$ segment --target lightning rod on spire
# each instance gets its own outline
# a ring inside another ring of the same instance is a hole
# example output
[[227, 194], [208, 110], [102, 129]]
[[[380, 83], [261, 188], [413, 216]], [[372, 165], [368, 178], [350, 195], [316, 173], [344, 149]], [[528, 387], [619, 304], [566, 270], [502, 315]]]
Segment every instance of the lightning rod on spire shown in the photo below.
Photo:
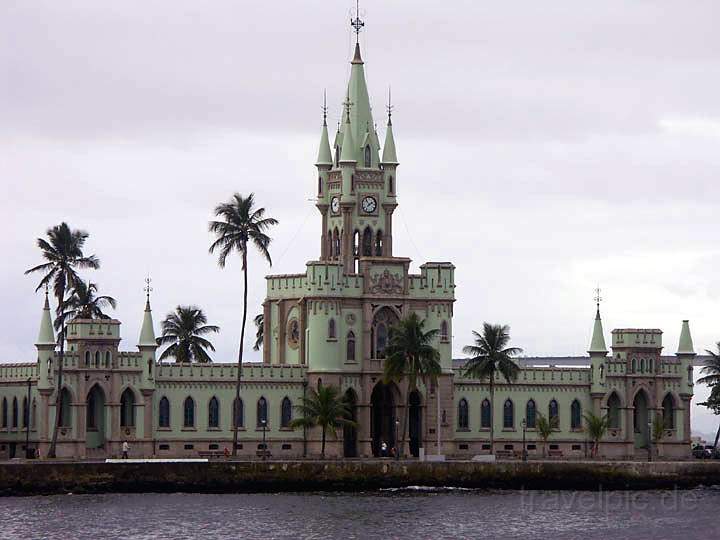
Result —
[[360, 18], [359, 5], [359, 0], [356, 0], [356, 16], [354, 19], [351, 17], [350, 23], [354, 30], [356, 34], [356, 43], [359, 43], [359, 34], [361, 30], [365, 25], [364, 21]]

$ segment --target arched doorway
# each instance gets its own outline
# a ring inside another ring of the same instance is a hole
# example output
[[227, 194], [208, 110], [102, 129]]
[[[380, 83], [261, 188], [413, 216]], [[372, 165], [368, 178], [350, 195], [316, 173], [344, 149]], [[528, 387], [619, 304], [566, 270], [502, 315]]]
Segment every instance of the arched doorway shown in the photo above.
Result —
[[103, 448], [105, 444], [105, 396], [101, 387], [95, 384], [87, 395], [86, 404], [86, 447], [94, 449], [97, 448]]
[[389, 449], [395, 447], [396, 439], [396, 421], [395, 402], [393, 386], [379, 382], [375, 387], [372, 393], [371, 400], [371, 425], [372, 447], [373, 455], [377, 457], [381, 455], [381, 446], [384, 441], [387, 445]]
[[[349, 458], [357, 457], [357, 428], [353, 426], [343, 426], [343, 439], [344, 457]], [[349, 414], [345, 416], [345, 419], [353, 422], [357, 422], [357, 400], [355, 392], [349, 388], [345, 394], [349, 409]]]
[[410, 394], [409, 403], [409, 442], [410, 452], [412, 456], [417, 457], [419, 456], [419, 449], [422, 444], [422, 420], [421, 416], [422, 412], [421, 405], [421, 398], [419, 392], [416, 390]]
[[635, 448], [647, 448], [649, 437], [649, 429], [648, 422], [649, 418], [648, 407], [648, 399], [646, 393], [642, 390], [636, 394], [633, 402], [634, 412], [633, 410], [634, 442]]

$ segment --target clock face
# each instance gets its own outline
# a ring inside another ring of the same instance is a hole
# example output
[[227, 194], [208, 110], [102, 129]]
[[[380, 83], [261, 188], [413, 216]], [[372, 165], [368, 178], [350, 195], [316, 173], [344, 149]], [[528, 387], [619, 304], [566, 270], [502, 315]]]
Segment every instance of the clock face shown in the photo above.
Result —
[[339, 199], [338, 197], [333, 197], [331, 201], [331, 209], [333, 213], [338, 213], [340, 208], [340, 204]]
[[368, 196], [363, 199], [361, 203], [362, 209], [365, 213], [374, 213], [377, 208], [377, 201], [372, 196]]

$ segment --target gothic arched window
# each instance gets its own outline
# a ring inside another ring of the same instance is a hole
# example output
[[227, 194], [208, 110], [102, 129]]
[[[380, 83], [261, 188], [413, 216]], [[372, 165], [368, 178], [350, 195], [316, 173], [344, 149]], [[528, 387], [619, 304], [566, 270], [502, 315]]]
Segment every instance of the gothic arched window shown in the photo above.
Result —
[[95, 353], [95, 367], [98, 368], [100, 367], [100, 353], [101, 352], [97, 351]]
[[23, 398], [22, 417], [22, 427], [24, 428], [28, 428], [29, 416], [29, 412], [27, 396]]
[[388, 344], [389, 330], [391, 326], [398, 322], [398, 318], [394, 311], [388, 307], [384, 307], [375, 314], [373, 320], [373, 324], [371, 328], [372, 357], [379, 359], [385, 358], [385, 350]]
[[327, 240], [327, 258], [332, 258], [333, 256], [333, 240], [332, 231], [330, 230], [328, 231]]
[[388, 179], [388, 191], [391, 195], [392, 194], [394, 193], [394, 183], [393, 178], [391, 175]]
[[364, 165], [366, 168], [370, 168], [372, 166], [371, 153], [370, 145], [365, 146], [364, 155]]
[[170, 405], [169, 401], [166, 397], [162, 397], [159, 403], [159, 411], [158, 426], [161, 428], [170, 428]]
[[71, 427], [72, 422], [71, 407], [71, 397], [70, 393], [67, 388], [63, 388], [61, 392], [60, 420], [60, 427]]
[[208, 428], [219, 428], [219, 422], [220, 406], [219, 402], [217, 398], [213, 396], [210, 401], [208, 407]]
[[449, 340], [448, 339], [448, 325], [447, 321], [443, 320], [441, 323], [440, 328], [440, 340], [444, 342]]
[[674, 400], [671, 394], [669, 394], [662, 400], [663, 422], [663, 427], [666, 429], [674, 429], [675, 425], [674, 416]]
[[105, 367], [109, 367], [111, 362], [111, 353], [108, 351], [106, 351], [105, 358]]
[[631, 364], [631, 369], [634, 374], [637, 370], [637, 360], [634, 358], [633, 357]]
[[488, 399], [484, 399], [481, 405], [481, 428], [485, 428], [489, 429], [491, 427], [492, 417], [492, 410], [490, 401]]
[[318, 194], [322, 194], [322, 177], [318, 177]]
[[281, 403], [281, 428], [289, 428], [292, 420], [292, 405], [291, 401], [288, 397], [284, 397]]
[[576, 430], [580, 430], [582, 427], [582, 408], [580, 403], [577, 399], [572, 402], [571, 407], [571, 429]]
[[261, 428], [264, 424], [266, 427], [268, 422], [267, 409], [267, 402], [265, 398], [261, 396], [257, 403], [257, 426]]
[[328, 339], [336, 339], [337, 335], [336, 330], [336, 325], [335, 320], [331, 318], [328, 322]]
[[372, 251], [373, 237], [371, 229], [368, 227], [363, 231], [362, 252], [362, 256], [372, 256]]
[[527, 428], [532, 429], [536, 428], [536, 403], [532, 399], [527, 402], [526, 409], [526, 424]]
[[18, 402], [16, 397], [14, 397], [12, 403], [12, 428], [18, 428], [18, 421], [19, 423], [18, 414]]
[[469, 429], [469, 418], [468, 403], [466, 399], [462, 398], [458, 404], [458, 428], [462, 430]]
[[339, 162], [341, 150], [341, 146], [337, 145], [335, 147], [335, 166], [337, 167], [339, 166]]
[[341, 253], [341, 244], [339, 231], [336, 227], [333, 232], [333, 254], [335, 257], [339, 257]]
[[91, 356], [90, 351], [85, 351], [85, 356], [84, 354], [85, 362], [85, 366], [88, 367], [90, 366], [90, 362]]
[[504, 402], [503, 413], [503, 428], [510, 429], [514, 428], [514, 407], [513, 403], [509, 398]]
[[607, 401], [608, 413], [608, 424], [610, 428], [619, 429], [620, 427], [620, 400], [617, 394], [613, 392]]
[[346, 342], [346, 361], [350, 362], [355, 361], [356, 357], [356, 345], [354, 332], [350, 331], [347, 335]]
[[8, 404], [7, 399], [3, 397], [2, 401], [1, 426], [3, 428], [7, 428], [8, 422]]
[[242, 399], [236, 398], [233, 403], [234, 403], [233, 410], [233, 422], [235, 427], [240, 428], [244, 427], [244, 407]]
[[554, 399], [552, 399], [549, 404], [548, 411], [549, 415], [549, 419], [551, 426], [557, 429], [559, 426], [559, 409], [557, 401]]
[[130, 427], [135, 425], [135, 401], [133, 392], [128, 388], [121, 394], [120, 419], [120, 423], [121, 427]]
[[382, 231], [378, 230], [376, 234], [375, 245], [375, 255], [378, 256], [382, 256], [383, 254], [383, 238]]
[[185, 400], [183, 406], [183, 426], [186, 428], [193, 428], [195, 425], [195, 404], [193, 399], [189, 395]]

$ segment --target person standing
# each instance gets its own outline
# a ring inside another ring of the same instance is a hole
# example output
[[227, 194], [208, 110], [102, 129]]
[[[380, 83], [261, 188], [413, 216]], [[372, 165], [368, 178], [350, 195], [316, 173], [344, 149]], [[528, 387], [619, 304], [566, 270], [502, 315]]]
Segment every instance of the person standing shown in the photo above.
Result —
[[129, 447], [129, 445], [127, 441], [124, 441], [122, 444], [122, 459], [128, 459]]

